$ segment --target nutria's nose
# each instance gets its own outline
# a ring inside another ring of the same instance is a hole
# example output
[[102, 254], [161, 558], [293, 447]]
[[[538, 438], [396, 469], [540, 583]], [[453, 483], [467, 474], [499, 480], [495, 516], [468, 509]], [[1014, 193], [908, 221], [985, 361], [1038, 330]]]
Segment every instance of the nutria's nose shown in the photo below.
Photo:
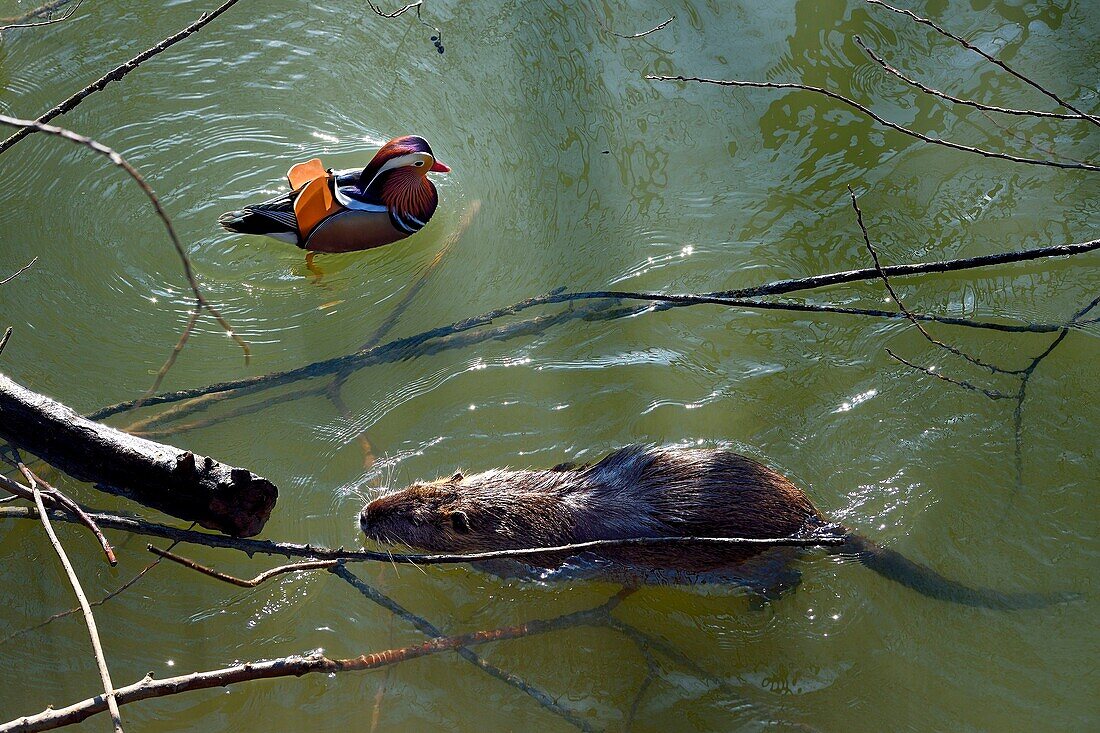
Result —
[[360, 514], [359, 522], [361, 530], [364, 532], [368, 531], [374, 518], [370, 510], [370, 504], [364, 507]]

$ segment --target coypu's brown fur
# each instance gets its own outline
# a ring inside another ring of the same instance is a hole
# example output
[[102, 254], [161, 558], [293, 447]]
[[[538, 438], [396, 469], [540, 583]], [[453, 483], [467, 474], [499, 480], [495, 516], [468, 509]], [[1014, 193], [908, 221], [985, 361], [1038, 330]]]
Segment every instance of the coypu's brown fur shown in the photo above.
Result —
[[[1003, 608], [1037, 607], [1070, 599], [1068, 595], [1010, 594], [964, 586], [824, 519], [803, 491], [779, 473], [750, 459], [727, 450], [630, 446], [615, 451], [594, 465], [540, 470], [495, 469], [470, 476], [458, 474], [428, 483], [418, 483], [370, 502], [361, 512], [360, 527], [372, 539], [440, 552], [472, 552], [556, 546], [603, 539], [669, 536], [771, 538], [803, 536], [822, 531], [847, 537], [847, 543], [831, 551], [852, 554], [871, 569], [927, 595], [970, 605]], [[777, 589], [779, 576], [791, 577], [785, 565], [799, 553], [792, 548], [722, 547], [687, 545], [601, 549], [596, 554], [609, 561], [647, 569], [697, 573], [733, 568], [762, 593]], [[555, 568], [564, 560], [561, 555], [539, 555], [523, 559], [524, 563]]]

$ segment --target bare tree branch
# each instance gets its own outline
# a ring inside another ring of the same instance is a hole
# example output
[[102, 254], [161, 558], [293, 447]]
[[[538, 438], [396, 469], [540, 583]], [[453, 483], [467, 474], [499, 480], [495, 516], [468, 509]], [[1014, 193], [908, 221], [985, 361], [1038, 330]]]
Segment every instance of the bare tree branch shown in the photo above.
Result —
[[957, 104], [968, 106], [981, 110], [1011, 115], [1070, 120], [1078, 120], [1087, 119], [1084, 115], [1009, 108], [994, 106], [967, 99], [958, 98], [924, 84], [919, 81], [907, 76], [880, 57], [871, 49], [865, 45], [860, 36], [856, 35], [853, 40], [871, 59], [877, 63], [886, 71], [906, 83], [926, 93]]
[[883, 118], [869, 108], [839, 93], [819, 87], [798, 83], [783, 83], [734, 80], [723, 80], [681, 75], [672, 76], [658, 75], [646, 75], [646, 80], [690, 82], [730, 87], [744, 87], [770, 89], [788, 89], [803, 90], [822, 95], [842, 103], [859, 111], [881, 125], [924, 142], [979, 155], [1019, 163], [1069, 169], [1079, 169], [1095, 172], [1100, 171], [1100, 166], [1087, 163], [1030, 158], [997, 152], [953, 142], [942, 138], [933, 138]]
[[[25, 22], [16, 22], [6, 25], [0, 26], [0, 34], [7, 30], [15, 28], [28, 28], [48, 25], [65, 21], [79, 8], [84, 0], [77, 0], [76, 4], [71, 7], [64, 15], [56, 18], [50, 18], [44, 21], [31, 23]], [[69, 1], [65, 0], [66, 4]]]
[[918, 23], [928, 26], [940, 34], [953, 40], [965, 48], [981, 56], [1006, 72], [1039, 91], [1063, 107], [1072, 111], [1095, 124], [1100, 125], [1100, 118], [1087, 114], [1048, 89], [962, 38], [946, 30], [932, 21], [917, 15], [911, 11], [897, 8], [881, 0], [864, 0], [871, 4], [880, 6], [898, 14], [906, 16]]
[[[145, 62], [194, 33], [212, 21], [238, 2], [240, 0], [228, 0], [211, 12], [202, 14], [199, 19], [178, 32], [168, 37], [107, 73], [94, 82], [41, 115], [34, 121], [40, 124], [48, 122], [58, 116], [71, 110], [92, 94], [105, 88], [110, 82], [119, 80]], [[0, 155], [32, 132], [43, 131], [38, 127], [26, 125], [5, 140], [0, 143]]]
[[[145, 405], [167, 404], [202, 397], [198, 405], [204, 407], [215, 401], [234, 398], [294, 382], [338, 373], [350, 367], [361, 368], [374, 364], [394, 362], [495, 339], [512, 337], [578, 318], [605, 318], [642, 312], [654, 306], [613, 311], [614, 303], [546, 316], [469, 335], [464, 332], [487, 326], [496, 320], [534, 307], [558, 303], [597, 299], [645, 300], [663, 304], [657, 307], [705, 303], [748, 308], [776, 308], [807, 311], [812, 310], [884, 317], [905, 317], [889, 312], [784, 304], [764, 303], [744, 298], [783, 294], [878, 278], [879, 274], [873, 267], [802, 278], [777, 281], [761, 285], [700, 295], [684, 295], [622, 291], [590, 291], [567, 293], [560, 289], [473, 317], [368, 349], [320, 361], [294, 369], [196, 387], [113, 404], [91, 413], [88, 418], [98, 420]], [[1100, 239], [1077, 243], [943, 261], [887, 266], [882, 271], [892, 278], [927, 273], [957, 271], [1044, 258], [1081, 254], [1100, 248]], [[1063, 325], [1034, 324], [1021, 330], [1039, 332], [1058, 331]], [[942, 322], [968, 326], [959, 320], [934, 317]], [[979, 327], [1007, 330], [1015, 328], [986, 324]], [[174, 417], [187, 413], [182, 408]], [[229, 393], [228, 397], [214, 396]]]
[[[471, 553], [402, 554], [372, 550], [349, 551], [342, 548], [334, 549], [314, 545], [251, 539], [199, 532], [155, 523], [138, 518], [90, 510], [89, 515], [101, 526], [139, 534], [212, 547], [238, 550], [246, 553], [308, 558], [318, 560], [342, 560], [348, 562], [375, 562], [418, 565], [457, 564], [504, 558], [518, 559], [557, 554], [578, 554], [593, 549], [632, 547], [663, 547], [681, 545], [704, 545], [720, 547], [770, 547], [785, 546], [808, 547], [840, 545], [844, 538], [825, 534], [813, 536], [770, 538], [706, 537], [659, 537], [597, 540], [551, 547], [538, 547]], [[0, 507], [0, 518], [35, 519], [37, 512], [31, 507]], [[50, 510], [50, 518], [56, 521], [74, 522], [78, 520], [59, 510]], [[0, 475], [0, 486], [11, 480]]]
[[[235, 684], [248, 681], [318, 673], [328, 674], [376, 669], [421, 657], [486, 643], [530, 636], [582, 625], [598, 625], [606, 619], [621, 599], [621, 593], [599, 606], [544, 620], [534, 620], [512, 626], [433, 639], [418, 645], [368, 654], [348, 659], [332, 659], [320, 654], [286, 657], [273, 660], [249, 662], [230, 667], [157, 680], [148, 675], [139, 681], [115, 691], [118, 704], [123, 705], [146, 699]], [[0, 733], [35, 733], [77, 723], [106, 709], [102, 697], [94, 697], [60, 709], [48, 708], [40, 714], [12, 720], [0, 726]]]
[[977, 366], [988, 369], [993, 373], [1014, 374], [1019, 372], [1004, 369], [971, 356], [957, 348], [933, 337], [924, 327], [916, 317], [912, 315], [902, 302], [890, 282], [888, 276], [884, 274], [878, 255], [870, 240], [856, 196], [853, 190], [849, 185], [848, 190], [852, 204], [865, 245], [872, 258], [874, 265], [890, 296], [900, 311], [917, 329], [926, 340], [934, 345], [960, 357]]

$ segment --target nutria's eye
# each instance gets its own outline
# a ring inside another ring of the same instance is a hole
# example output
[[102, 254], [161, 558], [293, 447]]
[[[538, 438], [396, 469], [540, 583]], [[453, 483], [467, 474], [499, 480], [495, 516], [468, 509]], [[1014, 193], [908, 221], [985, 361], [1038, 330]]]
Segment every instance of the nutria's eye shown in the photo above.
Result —
[[470, 531], [470, 527], [468, 515], [464, 512], [459, 510], [457, 511], [451, 512], [449, 516], [451, 521], [452, 527], [456, 533], [463, 534], [468, 534]]
[[453, 474], [450, 480], [453, 482], [461, 482], [465, 476], [459, 471]]

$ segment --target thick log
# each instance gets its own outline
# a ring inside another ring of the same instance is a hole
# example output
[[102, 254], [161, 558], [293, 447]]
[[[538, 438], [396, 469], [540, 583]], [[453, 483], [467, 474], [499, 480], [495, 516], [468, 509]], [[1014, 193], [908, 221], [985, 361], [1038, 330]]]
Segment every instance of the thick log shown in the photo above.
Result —
[[77, 479], [95, 484], [100, 490], [119, 495], [179, 518], [238, 537], [254, 536], [261, 531], [275, 505], [278, 491], [274, 484], [246, 469], [229, 466], [210, 458], [164, 444], [137, 437], [87, 419], [55, 400], [27, 389], [0, 372], [0, 437], [34, 454]]

